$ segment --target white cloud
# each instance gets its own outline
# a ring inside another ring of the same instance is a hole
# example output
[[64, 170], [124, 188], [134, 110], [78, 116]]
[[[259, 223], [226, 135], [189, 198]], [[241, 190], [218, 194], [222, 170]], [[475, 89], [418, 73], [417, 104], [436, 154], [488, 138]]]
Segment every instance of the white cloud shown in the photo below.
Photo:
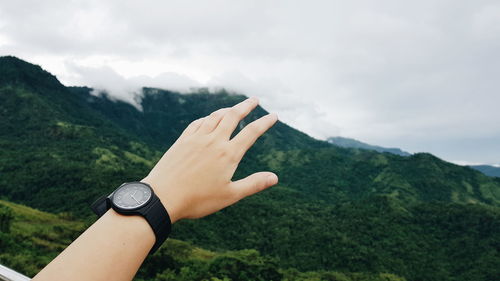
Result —
[[138, 107], [140, 106], [136, 103], [135, 96], [143, 86], [147, 87], [166, 88], [183, 92], [187, 91], [193, 87], [201, 87], [200, 83], [185, 75], [169, 72], [164, 72], [153, 77], [144, 75], [125, 78], [109, 67], [104, 66], [98, 67], [87, 67], [70, 63], [66, 63], [66, 69], [75, 75], [71, 79], [78, 81], [83, 85], [90, 85], [98, 91], [105, 90], [114, 97], [128, 102]]
[[461, 160], [455, 160], [453, 161], [449, 161], [451, 162], [458, 165], [463, 166], [470, 166], [483, 165], [487, 165], [499, 168], [500, 166], [500, 164], [483, 163], [481, 162], [472, 162]]
[[322, 138], [338, 134], [388, 146], [398, 146], [410, 151], [428, 150], [446, 159], [465, 159], [476, 162], [498, 162], [500, 155], [500, 111], [496, 108], [500, 101], [500, 58], [497, 53], [500, 48], [500, 2], [492, 0], [464, 1], [449, 0], [399, 1], [394, 0], [374, 1], [243, 1], [218, 0], [214, 1], [35, 1], [0, 1], [0, 52], [14, 54], [43, 65], [66, 83], [106, 88], [122, 99], [131, 100], [129, 93], [139, 86], [152, 86], [178, 89], [193, 86], [221, 86], [260, 97], [266, 109], [278, 112], [282, 120], [316, 137]]

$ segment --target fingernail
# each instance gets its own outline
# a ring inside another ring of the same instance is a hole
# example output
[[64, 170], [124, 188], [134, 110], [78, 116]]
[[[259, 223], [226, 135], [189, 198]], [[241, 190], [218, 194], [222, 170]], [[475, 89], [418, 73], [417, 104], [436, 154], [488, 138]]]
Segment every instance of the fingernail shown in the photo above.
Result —
[[278, 179], [277, 175], [273, 174], [270, 174], [272, 175], [267, 176], [267, 185], [269, 186], [274, 185], [278, 183]]

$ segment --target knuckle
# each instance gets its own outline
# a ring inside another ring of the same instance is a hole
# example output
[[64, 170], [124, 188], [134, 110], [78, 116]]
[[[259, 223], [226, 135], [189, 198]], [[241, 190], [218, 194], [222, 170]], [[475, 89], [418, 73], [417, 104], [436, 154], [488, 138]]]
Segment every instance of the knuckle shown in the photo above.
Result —
[[231, 117], [238, 118], [239, 118], [243, 117], [244, 113], [244, 111], [239, 107], [233, 107], [230, 111]]
[[211, 113], [209, 114], [211, 115], [207, 115], [209, 116], [207, 117], [214, 118], [220, 115], [220, 113], [217, 109], [217, 111], [215, 111]]
[[199, 121], [200, 123], [202, 119], [201, 118], [199, 119], [193, 120], [193, 121], [189, 123], [188, 127], [194, 126], [195, 125], [199, 123]]
[[219, 155], [224, 158], [230, 162], [234, 162], [238, 159], [237, 158], [233, 150], [229, 147], [225, 147], [220, 149]]
[[188, 144], [189, 145], [191, 146], [193, 150], [200, 149], [198, 148], [202, 147], [203, 142], [202, 142], [200, 137], [196, 136], [190, 136], [185, 139], [185, 140]]
[[230, 188], [227, 194], [227, 198], [230, 202], [234, 202], [233, 203], [238, 201], [244, 196], [239, 188]]
[[242, 145], [238, 144], [234, 146], [232, 151], [231, 152], [231, 160], [235, 163], [239, 163], [244, 154], [245, 154], [246, 150]]
[[248, 131], [252, 134], [259, 134], [261, 131], [260, 126], [256, 123], [252, 123], [248, 125], [246, 126], [248, 127], [246, 127]]
[[216, 148], [216, 155], [220, 158], [228, 158], [229, 154], [228, 150], [221, 147], [217, 147], [219, 148]]
[[239, 153], [237, 152], [231, 152], [229, 155], [230, 161], [234, 163], [238, 163], [239, 162], [241, 158]]
[[206, 118], [204, 117], [197, 119], [190, 123], [192, 124], [189, 125], [196, 126], [197, 126], [201, 124], [205, 121]]
[[224, 159], [225, 162], [234, 163], [238, 163], [239, 161], [238, 156], [235, 150], [232, 146], [227, 143], [218, 143], [212, 148], [214, 152], [214, 155], [220, 159]]
[[217, 110], [211, 113], [210, 116], [213, 117], [220, 115], [221, 111], [221, 109]]
[[219, 109], [215, 111], [210, 114], [211, 117], [218, 117], [222, 115], [226, 112], [228, 108], [222, 108], [220, 109]]
[[217, 138], [213, 135], [209, 134], [209, 136], [208, 134], [204, 140], [205, 145], [208, 147], [208, 146], [212, 146], [217, 142]]

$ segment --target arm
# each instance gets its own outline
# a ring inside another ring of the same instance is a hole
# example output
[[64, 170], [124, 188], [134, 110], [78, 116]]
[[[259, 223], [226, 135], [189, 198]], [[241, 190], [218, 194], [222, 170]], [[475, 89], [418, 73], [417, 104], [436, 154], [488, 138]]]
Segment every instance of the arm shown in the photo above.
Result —
[[[257, 106], [258, 100], [250, 98], [231, 108], [220, 109], [205, 117], [194, 121], [187, 127], [179, 138], [163, 156], [143, 181], [151, 185], [167, 210], [173, 223], [178, 220], [186, 218], [199, 218], [213, 213], [234, 203], [247, 196], [251, 195], [277, 183], [278, 179], [276, 175], [270, 172], [259, 172], [237, 181], [230, 181], [244, 154], [264, 132], [274, 125], [277, 120], [276, 115], [270, 114], [250, 123], [231, 140], [231, 135], [241, 120]], [[132, 280], [137, 271], [155, 242], [154, 233], [144, 218], [137, 216], [122, 216], [111, 209], [100, 218], [58, 256], [32, 279], [38, 281], [48, 280], [52, 281], [63, 280]]]

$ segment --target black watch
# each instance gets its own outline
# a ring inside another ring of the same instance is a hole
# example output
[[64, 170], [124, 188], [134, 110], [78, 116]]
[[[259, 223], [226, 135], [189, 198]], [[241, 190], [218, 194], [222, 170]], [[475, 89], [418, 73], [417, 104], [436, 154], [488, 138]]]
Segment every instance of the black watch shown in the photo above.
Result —
[[171, 220], [165, 208], [158, 197], [154, 192], [150, 185], [142, 182], [130, 182], [123, 184], [108, 196], [103, 196], [91, 205], [91, 209], [100, 217], [112, 207], [117, 212], [124, 215], [138, 215], [143, 216], [152, 228], [156, 238], [156, 242], [152, 248], [150, 254], [156, 251], [163, 243], [171, 232]]

